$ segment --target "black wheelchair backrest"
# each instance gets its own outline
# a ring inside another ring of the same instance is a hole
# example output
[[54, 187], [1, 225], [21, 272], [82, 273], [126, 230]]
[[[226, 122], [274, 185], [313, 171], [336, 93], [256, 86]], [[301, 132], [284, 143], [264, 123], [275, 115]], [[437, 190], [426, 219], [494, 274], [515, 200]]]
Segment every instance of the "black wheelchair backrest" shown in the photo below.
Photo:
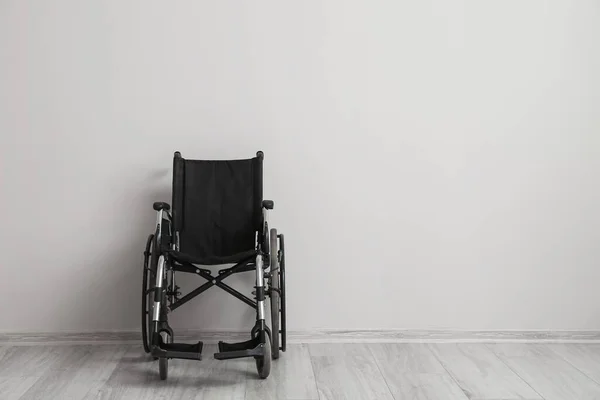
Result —
[[262, 218], [263, 176], [262, 172], [263, 152], [258, 152], [256, 157], [250, 159], [232, 160], [190, 160], [182, 158], [179, 152], [175, 152], [173, 167], [173, 188], [172, 211], [174, 231], [179, 233], [180, 252], [188, 254], [196, 258], [203, 259], [210, 256], [225, 257], [253, 250], [256, 246], [255, 239], [256, 232], [261, 230]]

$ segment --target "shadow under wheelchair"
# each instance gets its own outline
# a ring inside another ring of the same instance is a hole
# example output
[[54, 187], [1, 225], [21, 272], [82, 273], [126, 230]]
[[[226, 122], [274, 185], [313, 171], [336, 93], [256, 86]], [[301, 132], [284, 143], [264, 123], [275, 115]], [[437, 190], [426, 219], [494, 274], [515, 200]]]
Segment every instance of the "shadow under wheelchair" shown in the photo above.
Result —
[[[178, 388], [183, 391], [187, 387], [196, 389], [201, 388], [234, 388], [238, 384], [248, 379], [259, 379], [255, 371], [255, 363], [253, 359], [249, 358], [234, 360], [224, 363], [211, 357], [207, 357], [200, 362], [191, 360], [171, 359], [169, 366], [173, 373], [173, 378], [168, 381], [157, 379], [159, 374], [157, 366], [159, 360], [155, 360], [150, 355], [140, 354], [140, 346], [132, 346], [122, 358], [106, 383], [107, 387], [115, 389], [145, 389]], [[215, 353], [217, 349], [216, 345], [206, 345], [208, 354]]]

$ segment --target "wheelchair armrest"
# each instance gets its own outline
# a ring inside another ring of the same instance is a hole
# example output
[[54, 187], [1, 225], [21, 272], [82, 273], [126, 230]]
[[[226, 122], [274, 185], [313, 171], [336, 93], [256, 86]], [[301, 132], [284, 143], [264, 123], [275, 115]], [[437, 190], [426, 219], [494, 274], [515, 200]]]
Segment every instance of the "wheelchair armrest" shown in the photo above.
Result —
[[272, 200], [263, 200], [262, 205], [265, 208], [269, 210], [272, 210], [274, 207], [274, 201]]
[[153, 209], [156, 211], [164, 210], [168, 211], [170, 210], [170, 206], [168, 203], [164, 202], [154, 202], [153, 205]]

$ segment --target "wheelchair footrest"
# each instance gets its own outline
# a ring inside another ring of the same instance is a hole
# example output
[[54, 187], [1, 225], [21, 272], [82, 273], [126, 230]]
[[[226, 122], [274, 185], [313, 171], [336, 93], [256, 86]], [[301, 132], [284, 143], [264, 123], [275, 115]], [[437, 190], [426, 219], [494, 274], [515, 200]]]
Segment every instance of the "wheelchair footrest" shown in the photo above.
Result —
[[248, 357], [256, 357], [264, 355], [264, 346], [260, 342], [259, 337], [248, 341], [237, 343], [218, 342], [219, 352], [214, 354], [214, 359], [223, 360]]
[[195, 344], [175, 343], [162, 343], [160, 348], [154, 349], [156, 350], [152, 352], [154, 356], [161, 357], [181, 359], [201, 360], [202, 356], [203, 342], [199, 342]]

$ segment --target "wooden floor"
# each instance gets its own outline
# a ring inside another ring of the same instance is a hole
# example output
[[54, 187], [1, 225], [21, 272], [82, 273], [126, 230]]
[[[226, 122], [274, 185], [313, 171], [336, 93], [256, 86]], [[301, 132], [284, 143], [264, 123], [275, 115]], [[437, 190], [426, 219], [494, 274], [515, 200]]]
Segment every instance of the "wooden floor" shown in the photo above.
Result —
[[0, 346], [0, 399], [213, 399], [403, 399], [463, 400], [470, 399], [522, 399], [577, 400], [600, 399], [600, 344], [321, 344], [291, 345], [282, 358], [274, 363], [270, 377], [266, 380], [258, 380], [253, 360], [216, 361], [212, 357], [216, 346], [205, 345], [205, 361], [170, 360], [169, 380], [161, 382], [158, 377], [158, 364], [143, 353], [139, 345], [110, 345]]

